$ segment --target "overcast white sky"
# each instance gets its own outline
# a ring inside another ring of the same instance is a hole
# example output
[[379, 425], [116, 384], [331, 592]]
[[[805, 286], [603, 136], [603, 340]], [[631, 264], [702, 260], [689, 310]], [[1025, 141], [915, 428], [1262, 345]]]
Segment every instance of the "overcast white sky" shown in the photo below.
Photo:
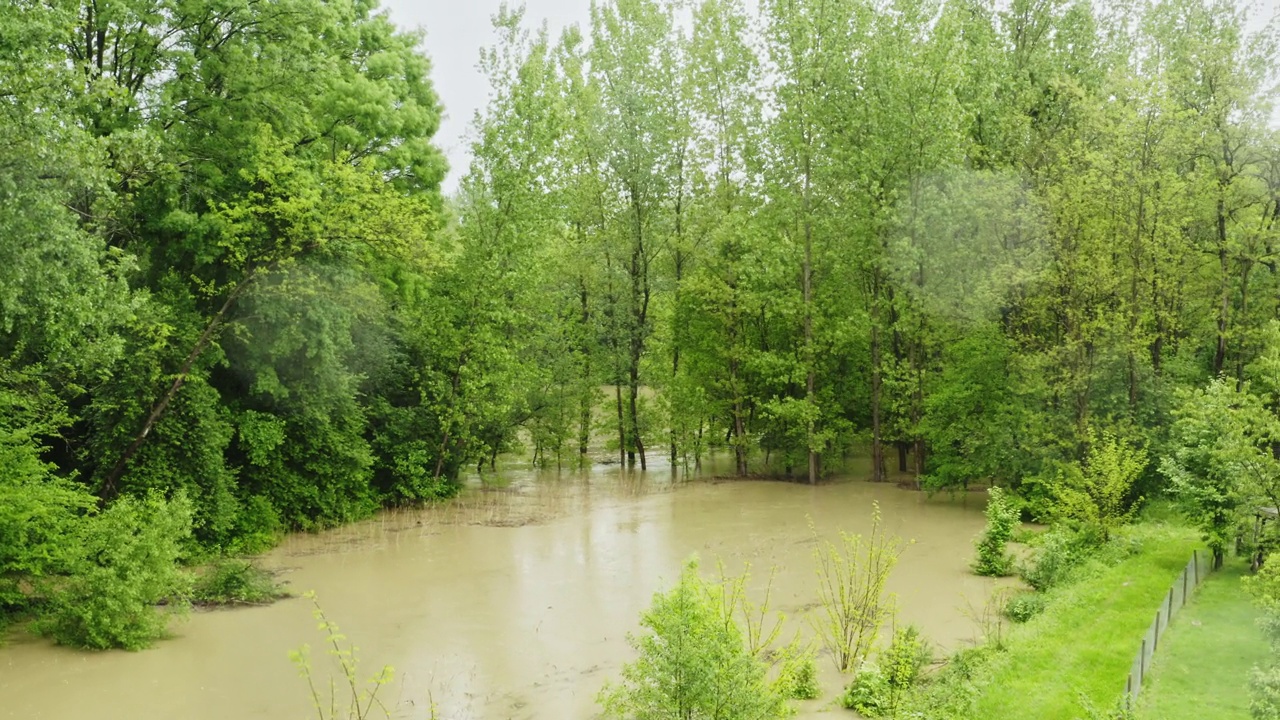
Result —
[[[469, 164], [469, 130], [474, 113], [485, 105], [488, 94], [487, 83], [477, 68], [480, 49], [496, 42], [490, 18], [497, 12], [502, 0], [382, 0], [396, 25], [405, 28], [418, 28], [426, 31], [425, 49], [432, 61], [435, 88], [444, 105], [446, 114], [435, 140], [449, 159], [450, 171], [443, 190], [452, 192]], [[585, 28], [589, 23], [590, 0], [524, 0], [527, 26], [535, 27], [545, 19], [554, 38], [565, 25], [576, 23]], [[1253, 19], [1254, 28], [1261, 27], [1280, 5], [1280, 0], [1258, 0]], [[522, 0], [511, 0], [509, 5], [518, 6]]]
[[[389, 8], [392, 20], [403, 29], [420, 28], [426, 32], [425, 50], [433, 62], [433, 81], [447, 113], [435, 140], [444, 151], [450, 163], [450, 171], [444, 190], [452, 193], [469, 163], [469, 140], [467, 136], [474, 113], [487, 102], [488, 84], [477, 68], [480, 49], [493, 44], [497, 40], [492, 30], [491, 18], [498, 10], [502, 0], [383, 0], [383, 6]], [[554, 37], [564, 25], [577, 23], [585, 28], [589, 22], [590, 0], [524, 0], [527, 26], [536, 26], [546, 19]], [[520, 0], [512, 0], [509, 4], [514, 7], [521, 4]]]

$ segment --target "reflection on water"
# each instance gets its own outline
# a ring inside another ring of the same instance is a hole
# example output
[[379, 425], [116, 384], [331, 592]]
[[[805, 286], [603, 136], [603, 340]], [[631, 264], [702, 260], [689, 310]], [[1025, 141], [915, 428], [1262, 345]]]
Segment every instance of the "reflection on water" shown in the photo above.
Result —
[[[982, 529], [981, 496], [933, 499], [886, 484], [843, 482], [816, 486], [778, 482], [682, 482], [661, 469], [645, 474], [599, 465], [587, 473], [539, 473], [529, 469], [504, 470], [495, 483], [474, 482], [456, 503], [396, 512], [327, 533], [293, 536], [264, 559], [267, 566], [281, 569], [295, 591], [315, 590], [330, 617], [356, 642], [370, 676], [383, 664], [394, 665], [398, 680], [384, 692], [400, 718], [426, 718], [432, 696], [443, 718], [590, 718], [598, 688], [631, 656], [625, 637], [654, 594], [677, 576], [682, 562], [696, 553], [710, 572], [721, 558], [733, 572], [753, 563], [752, 591], [760, 596], [772, 566], [774, 607], [789, 615], [789, 632], [810, 632], [802, 618], [816, 599], [810, 520], [821, 535], [867, 530], [873, 501], [880, 503], [887, 529], [915, 542], [906, 551], [890, 583], [900, 602], [899, 623], [913, 623], [942, 647], [954, 647], [975, 634], [965, 606], [981, 606], [993, 586], [968, 572], [973, 537]], [[288, 719], [313, 717], [304, 683], [288, 661], [288, 650], [321, 642], [306, 600], [294, 598], [269, 607], [195, 613], [175, 627], [176, 638], [143, 653], [81, 653], [20, 636], [0, 651], [0, 718], [203, 719]], [[824, 699], [806, 704], [801, 718], [829, 713], [840, 680], [823, 657]]]

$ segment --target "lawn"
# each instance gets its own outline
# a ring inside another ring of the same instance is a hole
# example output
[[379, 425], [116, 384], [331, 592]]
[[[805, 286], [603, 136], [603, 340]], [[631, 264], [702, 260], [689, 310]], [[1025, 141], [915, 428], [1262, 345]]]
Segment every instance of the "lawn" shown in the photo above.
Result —
[[1130, 529], [1141, 548], [1115, 565], [1098, 567], [1082, 580], [1051, 592], [1048, 609], [1011, 634], [1006, 652], [997, 655], [983, 676], [971, 717], [995, 720], [1074, 720], [1085, 715], [1078, 698], [1082, 693], [1099, 707], [1113, 707], [1119, 698], [1142, 637], [1167, 591], [1199, 543], [1193, 531], [1175, 526], [1145, 524]]
[[1138, 720], [1202, 720], [1247, 718], [1249, 699], [1246, 685], [1250, 669], [1265, 659], [1268, 653], [1267, 644], [1255, 622], [1258, 613], [1243, 590], [1239, 579], [1248, 571], [1242, 561], [1228, 564], [1224, 570], [1207, 579], [1164, 637], [1137, 705]]

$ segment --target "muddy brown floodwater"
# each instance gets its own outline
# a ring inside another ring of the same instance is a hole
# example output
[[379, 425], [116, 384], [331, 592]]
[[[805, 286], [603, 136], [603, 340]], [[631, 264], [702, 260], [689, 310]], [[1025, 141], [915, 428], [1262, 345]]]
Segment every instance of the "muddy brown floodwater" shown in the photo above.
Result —
[[[710, 576], [719, 558], [734, 572], [753, 564], [752, 590], [758, 597], [773, 566], [773, 605], [791, 617], [790, 627], [811, 634], [802, 618], [816, 600], [811, 520], [820, 536], [868, 529], [873, 502], [879, 502], [887, 529], [912, 542], [889, 583], [899, 599], [898, 623], [913, 623], [942, 648], [954, 648], [976, 635], [971, 609], [982, 606], [994, 586], [968, 572], [973, 539], [983, 525], [981, 496], [931, 498], [887, 484], [840, 482], [813, 487], [780, 482], [672, 482], [656, 472], [641, 478], [614, 466], [576, 476], [510, 471], [504, 489], [471, 488], [458, 504], [395, 514], [321, 534], [293, 536], [264, 559], [267, 566], [281, 570], [295, 593], [314, 589], [328, 614], [358, 646], [364, 675], [393, 664], [397, 680], [382, 691], [397, 718], [427, 718], [432, 697], [444, 720], [569, 719], [594, 717], [596, 692], [632, 655], [626, 640], [655, 591], [668, 587], [687, 558], [696, 553]], [[289, 651], [310, 643], [318, 670], [328, 672], [308, 600], [298, 597], [267, 607], [198, 612], [174, 625], [175, 637], [143, 652], [80, 653], [20, 635], [0, 649], [0, 718], [126, 720], [300, 720], [314, 716], [305, 683], [288, 660]], [[819, 657], [824, 696], [801, 707], [800, 717], [833, 717], [840, 681], [828, 656]]]

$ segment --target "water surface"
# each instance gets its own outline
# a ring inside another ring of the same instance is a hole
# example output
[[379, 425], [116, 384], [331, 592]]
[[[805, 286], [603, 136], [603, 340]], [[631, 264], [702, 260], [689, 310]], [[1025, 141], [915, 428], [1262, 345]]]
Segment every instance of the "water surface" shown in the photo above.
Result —
[[[393, 664], [397, 681], [382, 691], [397, 718], [426, 718], [433, 699], [442, 719], [589, 718], [596, 714], [595, 694], [632, 655], [626, 640], [655, 591], [668, 587], [686, 559], [696, 554], [710, 576], [721, 559], [734, 572], [753, 564], [753, 592], [758, 598], [773, 567], [773, 605], [791, 617], [787, 630], [812, 634], [803, 618], [815, 605], [814, 532], [826, 537], [868, 530], [873, 502], [879, 502], [886, 527], [911, 543], [889, 583], [899, 599], [899, 623], [913, 623], [942, 648], [953, 648], [975, 636], [972, 608], [982, 607], [993, 585], [968, 573], [973, 538], [982, 528], [981, 497], [932, 498], [888, 484], [841, 482], [817, 486], [763, 481], [674, 483], [660, 472], [643, 477], [612, 466], [581, 475], [508, 472], [504, 489], [472, 487], [462, 501], [446, 507], [396, 512], [330, 532], [293, 536], [265, 558], [266, 566], [279, 569], [296, 592], [315, 590], [326, 612], [358, 645], [365, 675]], [[328, 671], [309, 601], [299, 597], [267, 607], [198, 612], [174, 625], [175, 637], [145, 652], [84, 653], [20, 635], [0, 650], [0, 718], [134, 720], [153, 718], [201, 720], [288, 720], [315, 717], [304, 682], [288, 659], [289, 651], [310, 643], [319, 669]], [[819, 658], [825, 697], [802, 706], [800, 718], [829, 714], [840, 682], [828, 657]]]

